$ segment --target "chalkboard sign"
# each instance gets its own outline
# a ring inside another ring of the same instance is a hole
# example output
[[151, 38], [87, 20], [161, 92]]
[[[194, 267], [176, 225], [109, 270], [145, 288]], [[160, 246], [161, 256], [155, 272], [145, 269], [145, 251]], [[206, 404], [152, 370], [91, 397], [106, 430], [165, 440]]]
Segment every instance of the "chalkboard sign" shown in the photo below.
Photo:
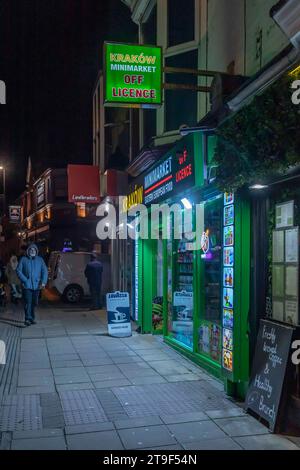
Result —
[[294, 328], [267, 320], [261, 320], [257, 341], [250, 382], [246, 398], [246, 402], [245, 406], [247, 410], [251, 410], [261, 417], [268, 423], [271, 430], [274, 431], [277, 420], [289, 356], [293, 332]]

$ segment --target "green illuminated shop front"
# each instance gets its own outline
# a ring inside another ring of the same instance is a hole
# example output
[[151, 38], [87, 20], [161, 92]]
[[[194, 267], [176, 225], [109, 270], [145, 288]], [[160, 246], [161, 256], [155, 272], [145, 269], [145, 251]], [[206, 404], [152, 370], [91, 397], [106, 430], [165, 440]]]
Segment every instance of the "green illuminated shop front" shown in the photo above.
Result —
[[[181, 238], [178, 237], [178, 214], [164, 212], [157, 223], [152, 222], [152, 238], [139, 240], [136, 244], [135, 296], [137, 319], [143, 333], [163, 334], [165, 341], [216, 376], [224, 379], [228, 393], [243, 396], [245, 392], [249, 375], [248, 316], [249, 307], [250, 257], [250, 215], [248, 202], [237, 195], [220, 193], [213, 183], [209, 183], [207, 177], [215, 143], [214, 136], [195, 132], [184, 138], [159, 161], [143, 175], [144, 204], [148, 207], [149, 226], [151, 226], [151, 212], [154, 204], [180, 205], [183, 228]], [[165, 240], [163, 235], [168, 226], [171, 231]]]

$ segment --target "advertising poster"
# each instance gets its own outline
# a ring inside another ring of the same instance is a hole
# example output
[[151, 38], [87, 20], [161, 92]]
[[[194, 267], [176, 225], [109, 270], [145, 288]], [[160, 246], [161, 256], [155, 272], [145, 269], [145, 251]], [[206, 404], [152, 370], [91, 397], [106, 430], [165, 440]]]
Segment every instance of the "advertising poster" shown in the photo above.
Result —
[[282, 230], [276, 230], [274, 231], [273, 232], [273, 252], [272, 257], [273, 263], [283, 263], [284, 261], [284, 231]]
[[234, 244], [234, 227], [235, 226], [232, 225], [224, 227], [224, 246], [233, 246]]
[[190, 347], [192, 347], [193, 333], [193, 292], [178, 291], [173, 293], [173, 315], [172, 330], [174, 333], [177, 340]]
[[294, 201], [289, 201], [289, 202], [278, 204], [276, 206], [276, 227], [277, 229], [286, 227], [290, 227], [293, 226], [294, 222]]
[[234, 251], [233, 247], [227, 247], [223, 249], [223, 262], [225, 267], [232, 267], [234, 264]]
[[286, 322], [291, 324], [296, 325], [298, 324], [298, 302], [296, 301], [286, 300], [285, 303], [285, 320]]
[[225, 349], [223, 349], [223, 367], [227, 370], [231, 372], [232, 372], [233, 368], [233, 352], [229, 350]]
[[223, 327], [226, 328], [233, 329], [233, 310], [231, 309], [225, 309], [224, 307], [223, 312]]
[[232, 309], [233, 307], [233, 289], [229, 288], [224, 288], [223, 291], [223, 306], [226, 308]]
[[220, 361], [221, 344], [221, 333], [222, 329], [218, 325], [213, 323], [210, 327], [210, 333], [211, 337], [210, 346], [210, 355], [212, 359], [216, 361]]
[[234, 287], [234, 269], [232, 268], [227, 268], [225, 267], [223, 271], [223, 283], [224, 287]]
[[199, 332], [199, 348], [200, 352], [202, 352], [208, 354], [210, 353], [210, 329], [209, 325], [206, 324], [202, 324], [200, 327]]
[[285, 292], [286, 296], [298, 297], [298, 267], [296, 266], [286, 266], [286, 287]]
[[233, 331], [229, 329], [224, 328], [223, 331], [223, 347], [224, 349], [233, 350]]
[[298, 263], [299, 255], [299, 229], [300, 228], [296, 227], [295, 228], [287, 230], [286, 229], [285, 236], [285, 262], [288, 263]]
[[12, 223], [21, 223], [21, 206], [16, 206], [12, 205], [10, 206], [9, 207], [9, 222]]
[[108, 335], [116, 337], [126, 337], [131, 336], [132, 332], [131, 331], [130, 308], [129, 299], [129, 293], [116, 291], [116, 292], [106, 294], [106, 301], [108, 324]]
[[225, 206], [231, 204], [235, 203], [234, 202], [234, 193], [226, 193], [228, 192], [224, 193], [224, 204]]
[[278, 297], [284, 297], [284, 265], [273, 265], [272, 268], [272, 292], [273, 296]]
[[225, 206], [224, 209], [224, 226], [231, 225], [235, 224], [234, 223], [234, 205], [229, 205], [231, 206]]

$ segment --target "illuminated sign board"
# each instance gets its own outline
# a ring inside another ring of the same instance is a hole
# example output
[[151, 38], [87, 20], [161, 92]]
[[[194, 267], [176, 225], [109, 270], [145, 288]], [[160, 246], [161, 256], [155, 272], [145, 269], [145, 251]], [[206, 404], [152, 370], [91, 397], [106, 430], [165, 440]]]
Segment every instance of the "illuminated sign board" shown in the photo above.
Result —
[[162, 100], [162, 51], [160, 47], [154, 46], [108, 43], [104, 43], [104, 68], [105, 72], [104, 83], [104, 105], [109, 106], [143, 107], [148, 108], [161, 106]]
[[186, 189], [193, 187], [195, 183], [194, 168], [194, 161], [192, 149], [189, 149], [188, 146], [181, 143], [176, 146], [174, 150], [170, 153], [144, 176], [144, 204], [158, 203], [159, 201], [167, 199], [172, 195], [181, 193]]

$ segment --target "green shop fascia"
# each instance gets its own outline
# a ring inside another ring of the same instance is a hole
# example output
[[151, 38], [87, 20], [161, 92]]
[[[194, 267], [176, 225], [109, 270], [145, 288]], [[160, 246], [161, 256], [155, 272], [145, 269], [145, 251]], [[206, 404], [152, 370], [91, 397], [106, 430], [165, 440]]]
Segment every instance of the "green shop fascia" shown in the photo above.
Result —
[[[148, 208], [148, 225], [156, 235], [135, 242], [135, 264], [134, 287], [135, 316], [142, 333], [162, 334], [167, 343], [215, 376], [224, 380], [227, 394], [243, 397], [246, 391], [249, 377], [249, 351], [248, 328], [250, 270], [250, 210], [248, 201], [236, 194], [221, 193], [214, 184], [208, 182], [209, 165], [212, 161], [215, 148], [215, 136], [200, 132], [196, 132], [183, 138], [156, 163], [137, 179], [136, 184], [143, 187], [143, 202]], [[177, 203], [181, 205], [182, 237], [175, 236], [178, 221], [171, 210], [163, 213], [155, 227], [151, 226], [153, 204], [168, 203], [169, 207]], [[189, 224], [189, 233], [184, 225], [188, 211], [193, 225]], [[169, 236], [165, 236], [163, 230], [170, 226]], [[191, 231], [195, 234], [198, 241], [192, 242]]]

